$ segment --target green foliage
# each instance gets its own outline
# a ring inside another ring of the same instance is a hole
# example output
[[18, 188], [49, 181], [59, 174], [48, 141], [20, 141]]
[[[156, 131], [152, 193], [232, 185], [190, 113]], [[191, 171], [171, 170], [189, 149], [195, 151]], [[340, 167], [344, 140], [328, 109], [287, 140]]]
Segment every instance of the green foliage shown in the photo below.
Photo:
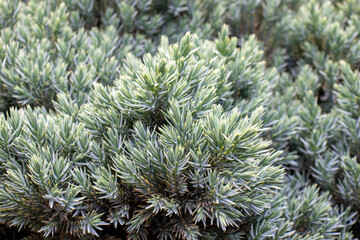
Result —
[[[224, 23], [229, 23], [231, 33], [239, 37], [243, 37], [252, 32], [256, 32], [261, 39], [272, 39], [270, 29], [273, 24], [279, 20], [275, 13], [276, 9], [284, 10], [288, 3], [282, 3], [278, 1], [268, 1], [264, 4], [260, 1], [250, 1], [242, 3], [237, 1], [214, 1], [210, 0], [202, 1], [156, 1], [84, 0], [79, 1], [33, 0], [26, 2], [3, 0], [1, 4], [2, 12], [2, 26], [0, 42], [3, 47], [0, 50], [1, 69], [0, 82], [1, 93], [0, 98], [2, 112], [13, 106], [21, 107], [26, 105], [35, 106], [44, 106], [48, 109], [53, 109], [53, 100], [57, 100], [57, 94], [67, 93], [79, 106], [87, 102], [89, 98], [88, 94], [94, 82], [110, 85], [118, 78], [125, 55], [130, 52], [138, 57], [150, 52], [155, 52], [162, 35], [166, 35], [171, 43], [179, 41], [184, 34], [189, 31], [197, 34], [200, 39], [207, 39], [217, 35]], [[232, 70], [235, 75], [245, 74], [240, 81], [247, 85], [247, 79], [256, 77], [253, 72], [243, 73], [242, 62], [233, 62]], [[233, 39], [231, 44], [227, 50], [220, 53], [230, 58], [234, 57], [232, 51], [239, 43]], [[250, 52], [244, 53], [249, 58], [256, 58], [261, 55]], [[223, 39], [228, 34], [229, 30], [224, 30], [222, 34]], [[257, 16], [264, 10], [264, 17]], [[253, 25], [259, 20], [258, 26]]]
[[224, 1], [210, 0], [183, 1], [129, 0], [45, 0], [16, 1], [0, 0], [0, 108], [3, 113], [0, 118], [0, 222], [4, 224], [0, 236], [14, 230], [21, 230], [19, 238], [28, 239], [302, 239], [352, 239], [359, 236], [360, 154], [360, 101], [359, 52], [360, 2], [356, 0], [331, 1], [275, 0]]
[[[274, 165], [279, 159], [279, 153], [269, 149], [270, 142], [260, 139], [262, 110], [258, 108], [247, 117], [236, 108], [225, 112], [217, 103], [226, 101], [232, 90], [227, 78], [230, 72], [224, 65], [225, 60], [221, 58], [208, 67], [205, 60], [197, 60], [199, 56], [211, 48], [215, 49], [215, 43], [208, 41], [204, 48], [195, 46], [200, 40], [187, 34], [179, 44], [171, 45], [164, 39], [157, 56], [145, 55], [141, 61], [131, 55], [127, 57], [123, 74], [115, 83], [114, 89], [97, 84], [91, 94], [91, 103], [80, 109], [65, 95], [60, 96], [60, 100], [55, 106], [59, 114], [55, 115], [39, 109], [11, 110], [6, 120], [2, 118], [3, 171], [0, 196], [2, 205], [0, 213], [2, 220], [21, 229], [26, 227], [45, 236], [61, 236], [65, 233], [81, 238], [91, 235], [97, 236], [103, 225], [121, 226], [128, 233], [128, 237], [134, 239], [156, 236], [161, 239], [174, 238], [197, 239], [201, 237], [225, 237], [233, 239], [248, 232], [243, 226], [256, 223], [258, 217], [267, 209], [283, 183], [283, 169]], [[249, 69], [256, 68], [256, 62]], [[279, 228], [273, 227], [273, 234]], [[243, 57], [241, 51], [237, 55]]]

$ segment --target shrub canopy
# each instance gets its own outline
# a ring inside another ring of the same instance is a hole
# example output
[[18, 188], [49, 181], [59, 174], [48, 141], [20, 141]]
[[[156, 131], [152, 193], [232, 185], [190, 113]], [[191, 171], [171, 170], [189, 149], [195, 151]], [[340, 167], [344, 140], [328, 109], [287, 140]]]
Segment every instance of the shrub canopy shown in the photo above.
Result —
[[261, 1], [204, 0], [186, 1], [149, 1], [91, 0], [71, 1], [41, 0], [19, 1], [1, 0], [0, 5], [0, 106], [2, 113], [0, 119], [0, 219], [3, 238], [32, 239], [301, 239], [351, 239], [358, 236], [358, 220], [360, 183], [359, 146], [360, 127], [359, 26], [360, 2], [356, 0], [330, 1], [275, 0]]

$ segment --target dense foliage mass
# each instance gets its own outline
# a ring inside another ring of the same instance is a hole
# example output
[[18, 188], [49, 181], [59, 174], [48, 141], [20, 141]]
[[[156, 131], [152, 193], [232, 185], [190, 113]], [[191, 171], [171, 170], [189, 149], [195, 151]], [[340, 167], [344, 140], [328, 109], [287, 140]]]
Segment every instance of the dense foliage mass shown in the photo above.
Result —
[[360, 0], [329, 1], [279, 0], [220, 1], [216, 0], [175, 1], [141, 0], [65, 0], [0, 0], [0, 108], [3, 113], [0, 118], [0, 237], [7, 239], [278, 239], [354, 239], [360, 236], [360, 164], [360, 75], [358, 71], [360, 59]]

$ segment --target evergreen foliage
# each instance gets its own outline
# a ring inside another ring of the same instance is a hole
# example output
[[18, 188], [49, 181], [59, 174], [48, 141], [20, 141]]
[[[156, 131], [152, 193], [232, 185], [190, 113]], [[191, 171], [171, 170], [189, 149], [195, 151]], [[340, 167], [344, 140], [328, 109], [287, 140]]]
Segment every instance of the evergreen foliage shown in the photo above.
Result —
[[360, 97], [359, 52], [360, 2], [356, 0], [329, 1], [275, 0], [226, 1], [208, 0], [185, 1], [129, 0], [32, 0], [28, 1], [0, 0], [0, 108], [3, 113], [0, 117], [0, 207], [1, 237], [5, 239], [297, 239], [355, 239], [360, 236], [359, 208], [360, 200]]
[[[262, 108], [257, 108], [248, 117], [239, 113], [238, 107], [226, 112], [217, 102], [224, 102], [232, 89], [223, 77], [229, 75], [221, 59], [211, 67], [207, 67], [203, 59], [198, 60], [198, 55], [217, 44], [210, 42], [204, 45], [204, 49], [197, 47], [190, 35], [186, 35], [178, 45], [168, 45], [165, 38], [157, 55], [145, 55], [141, 62], [132, 55], [126, 58], [124, 74], [115, 82], [115, 87], [107, 88], [99, 84], [95, 85], [90, 103], [80, 109], [64, 95], [60, 98], [64, 101], [57, 104], [57, 115], [38, 109], [11, 110], [7, 119], [2, 118], [2, 142], [4, 146], [3, 157], [3, 176], [0, 214], [4, 220], [19, 228], [28, 227], [46, 237], [58, 234], [66, 238], [66, 234], [81, 238], [91, 235], [97, 236], [102, 225], [121, 226], [131, 239], [146, 239], [151, 236], [166, 239], [224, 238], [237, 239], [243, 234], [255, 235], [270, 234], [275, 235], [279, 226], [283, 227], [284, 217], [266, 222], [266, 226], [257, 226], [257, 220], [265, 210], [271, 214], [276, 208], [269, 208], [283, 181], [283, 169], [274, 165], [279, 159], [279, 153], [269, 149], [270, 142], [260, 139]], [[282, 234], [289, 235], [287, 227]], [[8, 138], [10, 132], [14, 133], [14, 137]], [[281, 216], [281, 207], [276, 214]], [[250, 226], [253, 230], [248, 234]]]

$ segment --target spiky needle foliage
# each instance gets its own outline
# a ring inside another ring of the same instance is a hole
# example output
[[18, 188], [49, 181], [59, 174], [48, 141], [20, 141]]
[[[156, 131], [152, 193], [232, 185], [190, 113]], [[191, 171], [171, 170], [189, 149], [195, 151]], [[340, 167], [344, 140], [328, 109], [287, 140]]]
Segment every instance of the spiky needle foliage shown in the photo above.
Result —
[[[160, 239], [226, 237], [233, 239], [248, 232], [246, 226], [254, 225], [258, 216], [268, 209], [282, 183], [283, 173], [281, 167], [273, 165], [279, 160], [279, 154], [269, 148], [270, 142], [260, 139], [262, 110], [258, 109], [246, 118], [235, 108], [227, 113], [219, 106], [213, 106], [227, 90], [221, 71], [206, 66], [203, 61], [198, 61], [196, 55], [199, 50], [187, 35], [179, 45], [170, 46], [165, 43], [157, 56], [146, 55], [141, 62], [130, 55], [125, 64], [127, 71], [117, 80], [115, 88], [105, 88], [99, 84], [95, 87], [91, 103], [80, 110], [77, 116], [49, 114], [43, 111], [27, 109], [11, 111], [7, 119], [2, 118], [1, 133], [3, 174], [0, 193], [1, 205], [0, 215], [2, 220], [20, 228], [27, 227], [46, 236], [69, 234], [80, 238], [89, 235], [97, 235], [102, 225], [111, 224], [115, 227], [123, 226], [131, 239], [145, 239], [153, 235]], [[56, 108], [66, 107], [60, 104]]]
[[[26, 239], [156, 238], [171, 239], [351, 239], [350, 227], [357, 238], [359, 202], [359, 72], [359, 2], [355, 0], [333, 1], [272, 0], [264, 1], [201, 0], [191, 1], [100, 1], [92, 0], [70, 1], [42, 0], [18, 1], [2, 0], [0, 4], [0, 71], [0, 109], [5, 112], [0, 121], [0, 158], [1, 164], [0, 219], [2, 223], [32, 232]], [[203, 41], [219, 33], [215, 41]], [[187, 30], [197, 34], [183, 37]], [[226, 22], [230, 27], [220, 28]]]

